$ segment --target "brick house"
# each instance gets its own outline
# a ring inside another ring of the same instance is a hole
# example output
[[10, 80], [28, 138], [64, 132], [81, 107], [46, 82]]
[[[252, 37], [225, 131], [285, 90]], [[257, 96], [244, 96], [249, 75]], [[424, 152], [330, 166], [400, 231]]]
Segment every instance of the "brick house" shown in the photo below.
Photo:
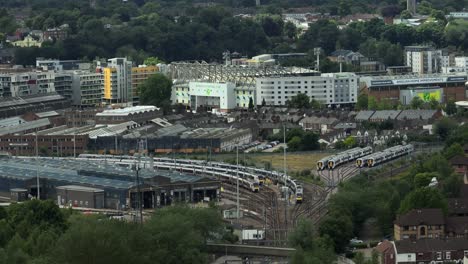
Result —
[[422, 239], [424, 240], [411, 241], [407, 240], [392, 242], [394, 245], [393, 249], [395, 257], [393, 262], [384, 262], [384, 264], [403, 264], [416, 263], [420, 264], [451, 263], [463, 263], [464, 256], [468, 256], [468, 239], [448, 239], [444, 240], [438, 239]]
[[450, 163], [455, 172], [459, 174], [465, 174], [468, 170], [468, 157], [462, 156], [456, 156], [451, 159], [450, 158]]
[[439, 238], [444, 237], [445, 231], [445, 218], [441, 209], [414, 209], [403, 215], [398, 216], [394, 224], [394, 237], [396, 241], [401, 240], [407, 240], [405, 239], [416, 240], [426, 238]]

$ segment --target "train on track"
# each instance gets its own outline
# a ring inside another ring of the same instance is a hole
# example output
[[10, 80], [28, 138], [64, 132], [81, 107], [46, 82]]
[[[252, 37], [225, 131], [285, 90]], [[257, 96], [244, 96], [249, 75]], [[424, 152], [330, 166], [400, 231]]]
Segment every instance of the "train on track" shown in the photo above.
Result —
[[[219, 162], [209, 162], [202, 160], [178, 159], [174, 159], [162, 157], [158, 157], [150, 158], [146, 157], [139, 160], [146, 165], [151, 166], [156, 169], [175, 170], [191, 173], [197, 173], [209, 175], [213, 177], [218, 177], [230, 183], [235, 183], [238, 176], [240, 186], [241, 186], [253, 192], [258, 192], [264, 183], [268, 179], [274, 183], [283, 183], [285, 179], [284, 173], [256, 168], [240, 166]], [[82, 154], [77, 158], [89, 160], [105, 160], [121, 165], [130, 166], [138, 161], [138, 157], [131, 156], [98, 155], [94, 154]], [[286, 177], [286, 186], [296, 195], [296, 203], [301, 203], [303, 200], [303, 188], [301, 184], [290, 177]]]
[[372, 153], [372, 148], [370, 147], [366, 147], [362, 148], [359, 147], [348, 150], [347, 150], [335, 155], [326, 157], [322, 159], [317, 162], [317, 170], [323, 170], [326, 168], [333, 170], [334, 169], [338, 166], [343, 164], [357, 159], [363, 157]]
[[399, 145], [386, 149], [382, 151], [373, 153], [369, 155], [356, 159], [356, 167], [361, 168], [366, 166], [369, 167], [373, 167], [402, 156], [408, 155], [414, 151], [414, 146], [410, 144], [406, 145]]

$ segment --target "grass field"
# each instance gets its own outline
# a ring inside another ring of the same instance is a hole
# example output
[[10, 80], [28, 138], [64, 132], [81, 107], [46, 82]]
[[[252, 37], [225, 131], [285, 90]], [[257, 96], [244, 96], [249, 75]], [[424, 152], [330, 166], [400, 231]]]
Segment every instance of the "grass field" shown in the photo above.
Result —
[[[287, 155], [286, 164], [289, 171], [301, 171], [307, 169], [313, 170], [316, 169], [316, 162], [320, 159], [328, 155], [327, 153], [291, 153]], [[267, 162], [271, 162], [274, 169], [282, 171], [284, 166], [283, 163], [283, 155], [280, 153], [275, 153], [273, 154], [268, 154], [256, 155], [251, 158], [258, 166]]]
[[[287, 153], [287, 165], [288, 171], [301, 171], [306, 169], [315, 170], [316, 168], [316, 162], [323, 157], [330, 155], [330, 153], [306, 152], [299, 153]], [[239, 159], [241, 163], [244, 161], [249, 165], [254, 165], [258, 167], [264, 168], [266, 162], [271, 162], [274, 169], [281, 171], [283, 170], [283, 153], [239, 153]], [[221, 161], [235, 164], [236, 154], [230, 153], [228, 154], [213, 154], [211, 157], [212, 160]], [[210, 157], [205, 154], [180, 154], [175, 156], [178, 158], [185, 158], [206, 159]]]

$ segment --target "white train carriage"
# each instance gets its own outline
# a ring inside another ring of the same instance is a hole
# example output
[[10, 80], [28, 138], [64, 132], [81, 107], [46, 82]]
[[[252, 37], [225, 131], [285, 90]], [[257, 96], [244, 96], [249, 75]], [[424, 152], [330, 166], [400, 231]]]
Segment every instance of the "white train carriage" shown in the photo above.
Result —
[[409, 154], [414, 150], [414, 146], [410, 144], [404, 146], [400, 145], [390, 148], [378, 153], [376, 153], [367, 159], [367, 166], [369, 167], [373, 167], [393, 159]]

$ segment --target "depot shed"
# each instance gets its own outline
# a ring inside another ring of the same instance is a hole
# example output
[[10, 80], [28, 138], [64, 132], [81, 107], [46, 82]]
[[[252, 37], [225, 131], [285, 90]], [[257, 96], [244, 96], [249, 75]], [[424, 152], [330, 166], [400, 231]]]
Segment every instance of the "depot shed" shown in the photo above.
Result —
[[57, 200], [59, 205], [70, 205], [74, 207], [78, 207], [91, 208], [99, 209], [104, 208], [105, 202], [105, 194], [103, 189], [74, 185], [68, 185], [64, 186], [60, 186], [56, 187], [57, 196]]

